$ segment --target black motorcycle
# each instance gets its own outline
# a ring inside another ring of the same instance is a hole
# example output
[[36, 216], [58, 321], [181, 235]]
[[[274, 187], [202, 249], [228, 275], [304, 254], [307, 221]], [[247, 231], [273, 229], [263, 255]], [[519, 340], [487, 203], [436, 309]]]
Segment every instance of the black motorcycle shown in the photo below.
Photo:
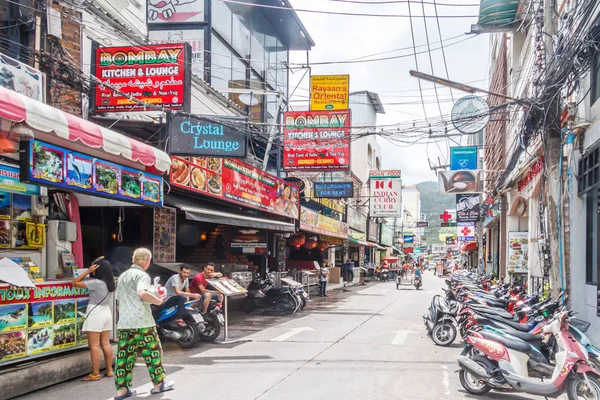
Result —
[[456, 318], [459, 307], [459, 303], [451, 300], [447, 301], [441, 295], [436, 295], [432, 300], [429, 310], [430, 311], [422, 316], [426, 327], [434, 343], [440, 346], [448, 346], [453, 343], [457, 335]]
[[262, 281], [259, 277], [251, 282], [247, 289], [247, 295], [242, 302], [242, 310], [247, 313], [250, 313], [257, 309], [263, 309], [264, 313], [285, 314], [293, 314], [300, 308], [301, 303], [294, 287], [290, 286], [285, 286], [280, 289], [275, 289], [273, 280], [269, 277]]

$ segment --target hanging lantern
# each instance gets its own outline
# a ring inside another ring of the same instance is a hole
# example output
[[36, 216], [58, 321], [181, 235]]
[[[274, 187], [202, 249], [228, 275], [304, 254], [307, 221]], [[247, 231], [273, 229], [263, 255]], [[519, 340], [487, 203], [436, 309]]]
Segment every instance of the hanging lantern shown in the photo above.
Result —
[[304, 244], [306, 240], [306, 236], [304, 234], [301, 234], [292, 236], [287, 240], [289, 245], [298, 249]]
[[0, 153], [2, 154], [6, 154], [15, 153], [18, 151], [17, 150], [14, 143], [6, 137], [4, 136], [0, 136]]
[[317, 240], [311, 238], [307, 240], [306, 241], [302, 247], [306, 249], [312, 250], [313, 249], [317, 247]]
[[324, 251], [325, 250], [329, 247], [329, 243], [326, 241], [318, 241], [317, 246], [320, 251]]

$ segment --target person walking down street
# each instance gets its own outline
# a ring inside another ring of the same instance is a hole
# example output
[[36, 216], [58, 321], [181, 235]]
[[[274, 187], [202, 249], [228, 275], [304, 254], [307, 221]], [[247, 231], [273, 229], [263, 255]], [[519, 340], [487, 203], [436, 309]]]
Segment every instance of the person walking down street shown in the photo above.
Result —
[[324, 264], [319, 271], [320, 291], [319, 296], [322, 297], [328, 297], [327, 292], [326, 294], [327, 281], [329, 273], [327, 264]]
[[162, 347], [158, 336], [155, 322], [149, 304], [162, 305], [166, 295], [154, 295], [150, 277], [146, 272], [150, 265], [152, 256], [150, 250], [143, 248], [139, 248], [134, 251], [132, 259], [133, 265], [119, 277], [117, 285], [117, 299], [119, 303], [119, 318], [117, 327], [118, 345], [117, 358], [115, 368], [115, 384], [117, 392], [114, 400], [122, 400], [136, 395], [136, 391], [132, 389], [132, 374], [139, 348], [153, 384], [152, 395], [175, 389], [173, 381], [166, 381], [166, 375], [162, 362]]
[[[79, 288], [88, 288], [89, 298], [84, 322], [81, 330], [87, 333], [88, 343], [92, 364], [92, 372], [81, 380], [86, 381], [96, 381], [101, 379], [100, 370], [101, 349], [104, 356], [106, 367], [105, 376], [110, 377], [114, 376], [112, 364], [113, 356], [110, 336], [113, 320], [110, 306], [113, 302], [113, 294], [115, 290], [115, 282], [111, 263], [103, 257], [95, 259], [88, 269], [72, 281], [73, 286]], [[84, 281], [84, 278], [89, 275], [90, 279]]]
[[437, 268], [437, 276], [441, 278], [442, 276], [443, 278], [444, 268], [443, 264], [439, 263], [436, 268]]
[[349, 283], [353, 283], [354, 279], [354, 269], [355, 265], [354, 260], [350, 260], [348, 264], [347, 275], [348, 273], [348, 281]]
[[347, 284], [348, 280], [348, 261], [347, 261], [342, 264], [342, 277], [345, 283], [346, 282]]

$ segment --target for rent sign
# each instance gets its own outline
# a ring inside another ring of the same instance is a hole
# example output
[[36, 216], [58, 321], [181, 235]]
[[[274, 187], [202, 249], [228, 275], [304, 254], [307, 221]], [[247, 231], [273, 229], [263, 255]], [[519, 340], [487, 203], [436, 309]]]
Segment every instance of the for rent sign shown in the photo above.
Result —
[[401, 217], [401, 194], [402, 188], [401, 171], [397, 170], [378, 170], [374, 171], [370, 171], [370, 203], [369, 211], [370, 217]]

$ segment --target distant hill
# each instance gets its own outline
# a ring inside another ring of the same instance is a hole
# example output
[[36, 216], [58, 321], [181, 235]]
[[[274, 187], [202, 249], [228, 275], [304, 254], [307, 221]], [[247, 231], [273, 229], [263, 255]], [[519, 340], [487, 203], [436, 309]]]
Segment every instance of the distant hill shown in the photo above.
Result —
[[438, 193], [438, 186], [437, 182], [429, 181], [416, 184], [420, 192], [421, 202], [421, 212], [427, 216], [427, 221], [429, 221], [429, 227], [424, 230], [427, 244], [440, 243], [438, 232], [440, 227], [441, 220], [439, 216], [446, 209], [452, 209], [456, 207], [456, 199], [454, 195], [442, 194]]

